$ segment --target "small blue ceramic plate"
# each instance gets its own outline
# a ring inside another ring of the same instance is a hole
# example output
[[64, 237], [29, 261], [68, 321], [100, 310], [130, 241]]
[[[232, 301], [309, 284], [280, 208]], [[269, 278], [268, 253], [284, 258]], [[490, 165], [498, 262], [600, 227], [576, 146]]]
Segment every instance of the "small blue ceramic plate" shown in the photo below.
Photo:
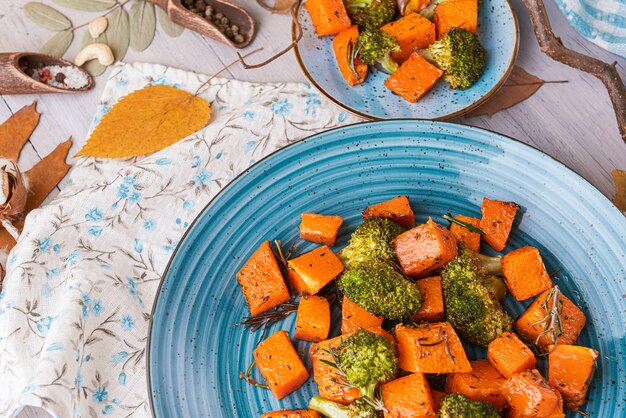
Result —
[[303, 36], [294, 49], [300, 66], [308, 79], [317, 89], [332, 101], [349, 111], [359, 116], [370, 119], [406, 118], [441, 120], [451, 119], [468, 112], [482, 103], [498, 90], [505, 81], [513, 67], [518, 49], [518, 26], [515, 14], [507, 0], [481, 0], [479, 8], [479, 24], [477, 33], [487, 52], [487, 63], [485, 72], [479, 81], [467, 90], [451, 90], [449, 84], [442, 80], [429, 92], [416, 103], [410, 103], [391, 92], [384, 84], [389, 75], [371, 68], [364, 84], [351, 87], [344, 80], [337, 66], [332, 47], [332, 37], [317, 37], [309, 15], [305, 8], [301, 8], [299, 18], [303, 31]]
[[[422, 121], [389, 121], [349, 126], [319, 134], [281, 150], [254, 165], [222, 191], [200, 215], [181, 242], [162, 281], [152, 316], [147, 364], [152, 407], [156, 418], [185, 417], [258, 417], [261, 413], [282, 408], [303, 408], [318, 390], [312, 378], [299, 390], [279, 401], [268, 391], [248, 385], [238, 376], [252, 362], [252, 350], [262, 337], [261, 332], [251, 333], [234, 325], [249, 313], [234, 275], [262, 241], [279, 239], [287, 245], [297, 239], [301, 212], [307, 211], [338, 215], [345, 219], [338, 242], [341, 246], [361, 220], [361, 210], [368, 205], [403, 194], [408, 195], [420, 223], [430, 217], [447, 225], [438, 215], [448, 213], [480, 216], [479, 207], [484, 196], [520, 203], [523, 215], [513, 230], [506, 251], [525, 245], [538, 246], [549, 272], [559, 272], [555, 279], [565, 294], [584, 311], [588, 319], [578, 343], [599, 350], [598, 374], [592, 381], [588, 402], [583, 408], [591, 417], [626, 417], [625, 335], [626, 311], [626, 219], [600, 192], [560, 163], [534, 149], [506, 137], [479, 129], [446, 123]], [[294, 335], [294, 315], [267, 330], [267, 335], [284, 328]], [[505, 308], [516, 318], [528, 304], [508, 299]], [[293, 340], [296, 348], [307, 364], [309, 343]], [[467, 347], [470, 358], [484, 358], [485, 351]], [[339, 334], [339, 310], [333, 311], [334, 335]], [[301, 243], [299, 251], [314, 249], [314, 244]]]

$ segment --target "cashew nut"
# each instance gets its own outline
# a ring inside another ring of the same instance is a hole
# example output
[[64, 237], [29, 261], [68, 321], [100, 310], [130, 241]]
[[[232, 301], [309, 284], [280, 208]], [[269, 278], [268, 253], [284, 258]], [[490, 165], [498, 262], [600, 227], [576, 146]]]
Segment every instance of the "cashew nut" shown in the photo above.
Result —
[[87, 46], [78, 53], [75, 59], [75, 64], [78, 66], [82, 66], [86, 62], [93, 59], [97, 59], [99, 63], [105, 66], [111, 65], [115, 60], [113, 53], [111, 49], [108, 45], [101, 43], [95, 43]]
[[108, 25], [108, 21], [106, 17], [102, 16], [96, 18], [89, 22], [88, 29], [89, 33], [94, 39], [101, 35], [107, 29]]

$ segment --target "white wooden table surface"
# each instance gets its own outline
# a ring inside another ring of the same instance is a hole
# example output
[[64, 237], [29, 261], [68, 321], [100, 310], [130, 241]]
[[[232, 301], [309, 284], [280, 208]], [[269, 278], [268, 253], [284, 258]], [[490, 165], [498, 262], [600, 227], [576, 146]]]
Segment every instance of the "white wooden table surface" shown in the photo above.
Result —
[[[602, 84], [596, 78], [553, 61], [539, 51], [528, 15], [521, 0], [512, 0], [520, 25], [521, 40], [517, 64], [545, 80], [568, 80], [568, 83], [544, 85], [532, 98], [510, 109], [489, 117], [460, 118], [457, 122], [485, 128], [511, 136], [540, 149], [564, 163], [589, 181], [608, 197], [613, 197], [614, 188], [610, 174], [611, 169], [626, 169], [626, 146], [620, 138], [609, 98]], [[26, 170], [71, 135], [74, 139], [73, 154], [84, 144], [88, 127], [107, 77], [107, 73], [97, 79], [96, 88], [89, 92], [75, 95], [40, 95], [0, 96], [0, 122], [24, 106], [37, 99], [39, 111], [43, 114], [38, 127], [23, 151], [19, 162], [22, 169]], [[227, 47], [186, 30], [181, 37], [173, 38], [159, 32], [151, 46], [145, 52], [137, 53], [130, 50], [125, 60], [129, 62], [141, 61], [159, 63], [207, 74], [212, 74], [236, 58], [235, 52]], [[0, 51], [36, 51], [53, 33], [35, 25], [25, 18], [22, 9], [27, 0], [1, 0], [0, 5]], [[265, 50], [255, 56], [254, 61], [279, 50], [291, 40], [290, 16], [272, 15], [262, 9], [252, 0], [238, 0], [248, 5], [258, 24], [258, 35], [248, 50], [263, 46]], [[545, 0], [555, 31], [567, 46], [609, 62], [617, 61], [621, 76], [626, 79], [626, 60], [602, 50], [581, 37], [569, 25], [552, 0]], [[264, 68], [248, 71], [236, 65], [221, 76], [244, 80], [263, 81], [305, 81], [292, 52]], [[98, 14], [59, 8], [77, 25], [86, 22]], [[65, 57], [73, 59], [79, 48], [82, 33], [78, 33], [78, 38]], [[38, 417], [36, 412], [27, 409], [21, 416]]]

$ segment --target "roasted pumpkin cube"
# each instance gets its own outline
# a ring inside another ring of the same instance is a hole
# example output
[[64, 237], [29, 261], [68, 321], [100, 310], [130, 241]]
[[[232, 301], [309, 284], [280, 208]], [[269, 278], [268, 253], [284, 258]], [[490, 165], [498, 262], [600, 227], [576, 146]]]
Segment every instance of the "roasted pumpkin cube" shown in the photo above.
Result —
[[561, 394], [564, 399], [565, 405], [568, 408], [575, 411], [584, 403], [591, 379], [592, 379], [598, 353], [595, 349], [580, 346], [559, 344], [559, 345], [549, 347], [548, 364], [548, 380], [551, 386], [557, 389]]
[[427, 48], [428, 46], [436, 41], [436, 35], [435, 24], [418, 13], [410, 13], [397, 20], [391, 22], [381, 27], [381, 30], [387, 33], [396, 39], [400, 47], [400, 51], [391, 53], [392, 59], [399, 63], [404, 63], [414, 51]]
[[415, 223], [414, 213], [410, 206], [409, 201], [407, 196], [399, 196], [390, 200], [372, 205], [363, 210], [362, 214], [363, 220], [372, 217], [387, 218], [393, 220], [406, 227], [412, 227]]
[[508, 416], [517, 418], [526, 417], [549, 418], [566, 417], [563, 413], [563, 404], [561, 396], [557, 390], [551, 387], [536, 369], [522, 371], [512, 376], [503, 386], [503, 394], [510, 408]]
[[440, 275], [427, 278], [421, 279], [416, 282], [423, 297], [423, 303], [419, 310], [411, 319], [412, 321], [417, 322], [423, 321], [432, 322], [440, 322], [444, 320], [444, 303]]
[[507, 380], [493, 367], [489, 361], [483, 360], [470, 361], [472, 372], [448, 374], [446, 384], [446, 392], [462, 394], [473, 400], [490, 402], [499, 409], [503, 408], [506, 402], [502, 391], [502, 387]]
[[533, 353], [528, 346], [521, 341], [517, 335], [511, 332], [504, 332], [502, 335], [491, 342], [488, 347], [488, 358], [492, 365], [507, 379], [524, 370], [532, 369], [536, 368], [536, 359]]
[[519, 206], [512, 202], [506, 202], [484, 198], [481, 207], [482, 217], [480, 223], [480, 228], [486, 234], [482, 237], [491, 247], [497, 251], [502, 251], [505, 247]]
[[304, 240], [330, 246], [334, 246], [337, 238], [340, 227], [344, 220], [339, 216], [324, 215], [311, 213], [306, 212], [301, 215], [300, 233], [300, 237]]
[[281, 410], [268, 412], [263, 414], [260, 418], [322, 418], [322, 416], [316, 411], [308, 409], [299, 409], [297, 410]]
[[343, 335], [310, 345], [310, 357], [312, 361], [313, 376], [316, 383], [321, 397], [336, 402], [347, 405], [360, 396], [360, 391], [355, 388], [346, 387], [340, 383], [342, 376], [340, 371], [324, 362], [333, 362], [333, 358], [330, 354], [330, 351], [337, 348], [350, 334], [343, 334]]
[[368, 70], [368, 66], [362, 62], [357, 56], [351, 64], [349, 61], [349, 50], [351, 44], [353, 46], [359, 34], [358, 26], [354, 25], [347, 29], [343, 30], [333, 38], [333, 49], [338, 67], [343, 77], [350, 86], [354, 86], [362, 83], [365, 81]]
[[478, 0], [448, 0], [438, 4], [434, 11], [433, 20], [436, 27], [437, 39], [441, 39], [450, 28], [461, 28], [476, 34], [478, 17]]
[[344, 266], [338, 257], [326, 246], [322, 246], [315, 249], [298, 257], [288, 261], [288, 277], [294, 288], [301, 294], [314, 295], [325, 286], [333, 280], [344, 270]]
[[428, 381], [423, 373], [415, 373], [391, 381], [383, 384], [381, 387], [382, 396], [384, 405], [387, 410], [384, 414], [386, 418], [409, 417], [436, 417], [435, 411], [436, 407], [429, 386]]
[[[480, 251], [480, 245], [481, 237], [479, 233], [471, 231], [465, 227], [456, 223], [451, 223], [449, 230], [458, 242], [463, 242], [467, 247], [473, 251], [478, 252]], [[468, 224], [480, 229], [480, 220], [476, 218], [458, 215], [453, 218]]]
[[546, 269], [538, 249], [530, 246], [525, 246], [507, 253], [501, 260], [501, 266], [507, 287], [516, 300], [521, 301], [535, 296], [552, 287], [552, 281]]
[[317, 35], [321, 36], [336, 35], [351, 26], [351, 21], [348, 15], [342, 0], [307, 0], [304, 4], [309, 14]]
[[341, 330], [342, 334], [352, 333], [362, 329], [380, 328], [382, 325], [384, 318], [375, 316], [364, 309], [344, 296], [342, 303], [342, 321]]
[[409, 57], [384, 83], [386, 87], [396, 94], [409, 102], [414, 103], [426, 94], [430, 89], [434, 87], [443, 74], [443, 71], [430, 63], [417, 52], [413, 52]]
[[319, 296], [309, 296], [300, 300], [297, 312], [295, 327], [296, 329], [295, 338], [307, 341], [317, 342], [327, 339], [330, 329], [331, 314], [330, 313], [330, 304], [326, 298]]

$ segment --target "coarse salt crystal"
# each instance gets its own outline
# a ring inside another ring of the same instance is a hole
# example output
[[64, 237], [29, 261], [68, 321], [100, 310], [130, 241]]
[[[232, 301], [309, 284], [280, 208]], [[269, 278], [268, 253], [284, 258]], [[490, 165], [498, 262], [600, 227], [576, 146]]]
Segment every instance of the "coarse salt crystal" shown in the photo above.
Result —
[[[88, 83], [88, 78], [82, 70], [72, 66], [63, 66], [54, 65], [50, 66], [46, 66], [34, 68], [35, 71], [31, 77], [36, 80], [43, 82], [54, 87], [65, 89], [79, 89], [86, 86]], [[40, 79], [39, 73], [44, 73], [47, 69], [50, 74], [50, 77], [43, 80]], [[57, 74], [63, 74], [65, 77], [63, 82], [58, 82], [56, 79]]]

